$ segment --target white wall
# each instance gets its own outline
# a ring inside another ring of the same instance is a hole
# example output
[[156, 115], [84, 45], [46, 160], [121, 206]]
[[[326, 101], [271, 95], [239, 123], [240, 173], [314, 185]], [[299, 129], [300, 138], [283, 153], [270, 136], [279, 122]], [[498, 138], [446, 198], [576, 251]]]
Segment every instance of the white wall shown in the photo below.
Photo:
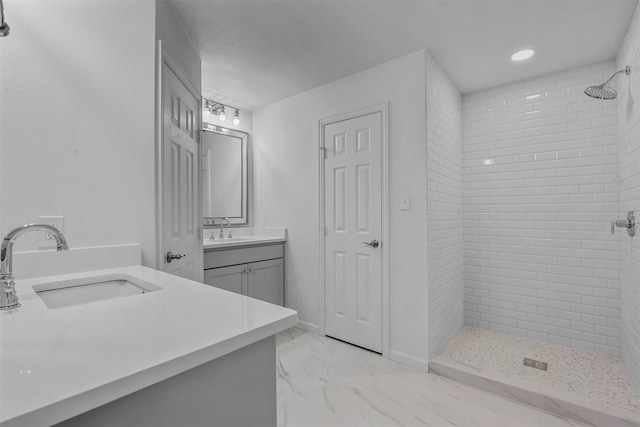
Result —
[[180, 68], [184, 75], [199, 93], [201, 92], [201, 60], [198, 51], [188, 36], [182, 24], [177, 17], [170, 3], [166, 0], [154, 0], [156, 3], [156, 38], [163, 41], [163, 49]]
[[[627, 210], [633, 210], [636, 214], [636, 222], [640, 224], [640, 8], [637, 8], [626, 37], [619, 50], [617, 58], [617, 69], [622, 69], [629, 64], [633, 70], [629, 76], [621, 75], [617, 77], [619, 139], [618, 147], [620, 170], [620, 205], [616, 218], [625, 218]], [[640, 393], [640, 227], [636, 226], [636, 237], [631, 238], [620, 228], [615, 239], [620, 243], [621, 315], [621, 356], [636, 388]]]
[[612, 61], [545, 76], [464, 96], [463, 105], [465, 296], [466, 324], [614, 355], [619, 353], [620, 303], [618, 237], [610, 236], [609, 221], [618, 216], [618, 181], [617, 102], [595, 100], [583, 94], [585, 87], [604, 82], [616, 69]]
[[442, 352], [464, 324], [463, 297], [464, 293], [463, 242], [463, 219], [461, 97], [460, 93], [430, 54], [426, 52], [426, 101], [427, 139], [427, 217], [428, 239], [428, 284], [429, 356]]
[[[0, 235], [17, 225], [35, 221], [38, 215], [64, 215], [66, 233], [70, 246], [76, 247], [125, 243], [143, 243], [143, 262], [155, 262], [154, 147], [154, 51], [155, 1], [146, 1], [28, 1], [6, 0], [4, 4], [12, 33], [0, 41]], [[37, 243], [34, 232], [17, 242], [16, 250], [34, 249]]]
[[[420, 51], [413, 54], [267, 106], [254, 111], [255, 205], [256, 219], [264, 215], [268, 226], [286, 226], [289, 232], [285, 255], [285, 301], [287, 306], [298, 310], [300, 321], [310, 329], [317, 330], [320, 326], [320, 304], [323, 297], [323, 284], [319, 282], [319, 268], [318, 121], [324, 118], [389, 101], [390, 189], [390, 242], [383, 242], [391, 253], [390, 279], [391, 339], [392, 358], [425, 368], [427, 355], [427, 326], [426, 217], [425, 53]], [[409, 192], [412, 198], [412, 211], [399, 211], [400, 195]]]

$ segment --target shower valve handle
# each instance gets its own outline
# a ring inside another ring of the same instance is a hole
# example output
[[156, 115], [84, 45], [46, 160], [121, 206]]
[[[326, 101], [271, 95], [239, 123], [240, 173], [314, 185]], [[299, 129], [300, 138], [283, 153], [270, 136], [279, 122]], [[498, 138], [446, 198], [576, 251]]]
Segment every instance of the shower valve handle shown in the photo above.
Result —
[[636, 226], [634, 212], [630, 210], [627, 215], [627, 220], [619, 220], [611, 221], [611, 234], [613, 235], [615, 232], [615, 227], [624, 228], [626, 229], [629, 236], [633, 237], [635, 234], [635, 224]]

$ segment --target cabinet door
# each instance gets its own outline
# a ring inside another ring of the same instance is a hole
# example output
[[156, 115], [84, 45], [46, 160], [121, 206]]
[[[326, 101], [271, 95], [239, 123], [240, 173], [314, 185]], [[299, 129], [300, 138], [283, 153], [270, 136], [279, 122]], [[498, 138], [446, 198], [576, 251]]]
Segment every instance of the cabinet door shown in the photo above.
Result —
[[244, 294], [246, 290], [246, 278], [247, 264], [240, 265], [211, 269], [204, 270], [204, 283], [213, 286], [233, 292], [241, 294]]
[[258, 262], [248, 264], [249, 271], [248, 280], [248, 296], [282, 306], [284, 303], [283, 258]]

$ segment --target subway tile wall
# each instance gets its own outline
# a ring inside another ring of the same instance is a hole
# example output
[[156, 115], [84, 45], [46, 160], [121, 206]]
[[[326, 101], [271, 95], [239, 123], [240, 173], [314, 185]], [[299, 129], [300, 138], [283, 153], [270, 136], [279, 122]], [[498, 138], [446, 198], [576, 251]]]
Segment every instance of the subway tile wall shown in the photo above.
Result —
[[426, 92], [427, 138], [427, 184], [428, 292], [429, 352], [430, 356], [440, 353], [457, 333], [464, 324], [464, 270], [462, 256], [463, 246], [462, 165], [461, 95], [431, 55], [426, 52]]
[[[621, 75], [617, 78], [619, 135], [620, 206], [617, 217], [624, 218], [628, 210], [636, 211], [636, 222], [640, 216], [640, 8], [637, 8], [626, 37], [619, 50], [617, 60], [618, 70], [630, 64], [633, 70], [629, 76]], [[621, 230], [616, 237], [620, 244], [621, 314], [621, 358], [636, 388], [640, 393], [640, 226], [632, 239]]]
[[465, 324], [613, 355], [620, 354], [620, 293], [618, 239], [610, 235], [609, 222], [618, 216], [618, 127], [617, 102], [595, 100], [583, 94], [585, 87], [604, 82], [616, 69], [614, 61], [582, 67], [463, 96], [462, 124], [463, 128]]

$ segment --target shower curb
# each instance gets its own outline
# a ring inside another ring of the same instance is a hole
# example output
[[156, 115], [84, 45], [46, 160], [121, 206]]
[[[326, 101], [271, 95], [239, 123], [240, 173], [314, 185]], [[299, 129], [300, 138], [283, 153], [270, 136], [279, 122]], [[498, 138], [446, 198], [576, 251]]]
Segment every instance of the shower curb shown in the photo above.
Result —
[[615, 406], [581, 396], [574, 393], [560, 391], [552, 387], [539, 385], [523, 379], [506, 377], [494, 372], [485, 372], [473, 366], [455, 361], [445, 356], [440, 355], [432, 358], [429, 363], [429, 372], [433, 373], [452, 380], [540, 409], [544, 411], [580, 422], [589, 426], [604, 427], [640, 427], [640, 413], [628, 409]]

